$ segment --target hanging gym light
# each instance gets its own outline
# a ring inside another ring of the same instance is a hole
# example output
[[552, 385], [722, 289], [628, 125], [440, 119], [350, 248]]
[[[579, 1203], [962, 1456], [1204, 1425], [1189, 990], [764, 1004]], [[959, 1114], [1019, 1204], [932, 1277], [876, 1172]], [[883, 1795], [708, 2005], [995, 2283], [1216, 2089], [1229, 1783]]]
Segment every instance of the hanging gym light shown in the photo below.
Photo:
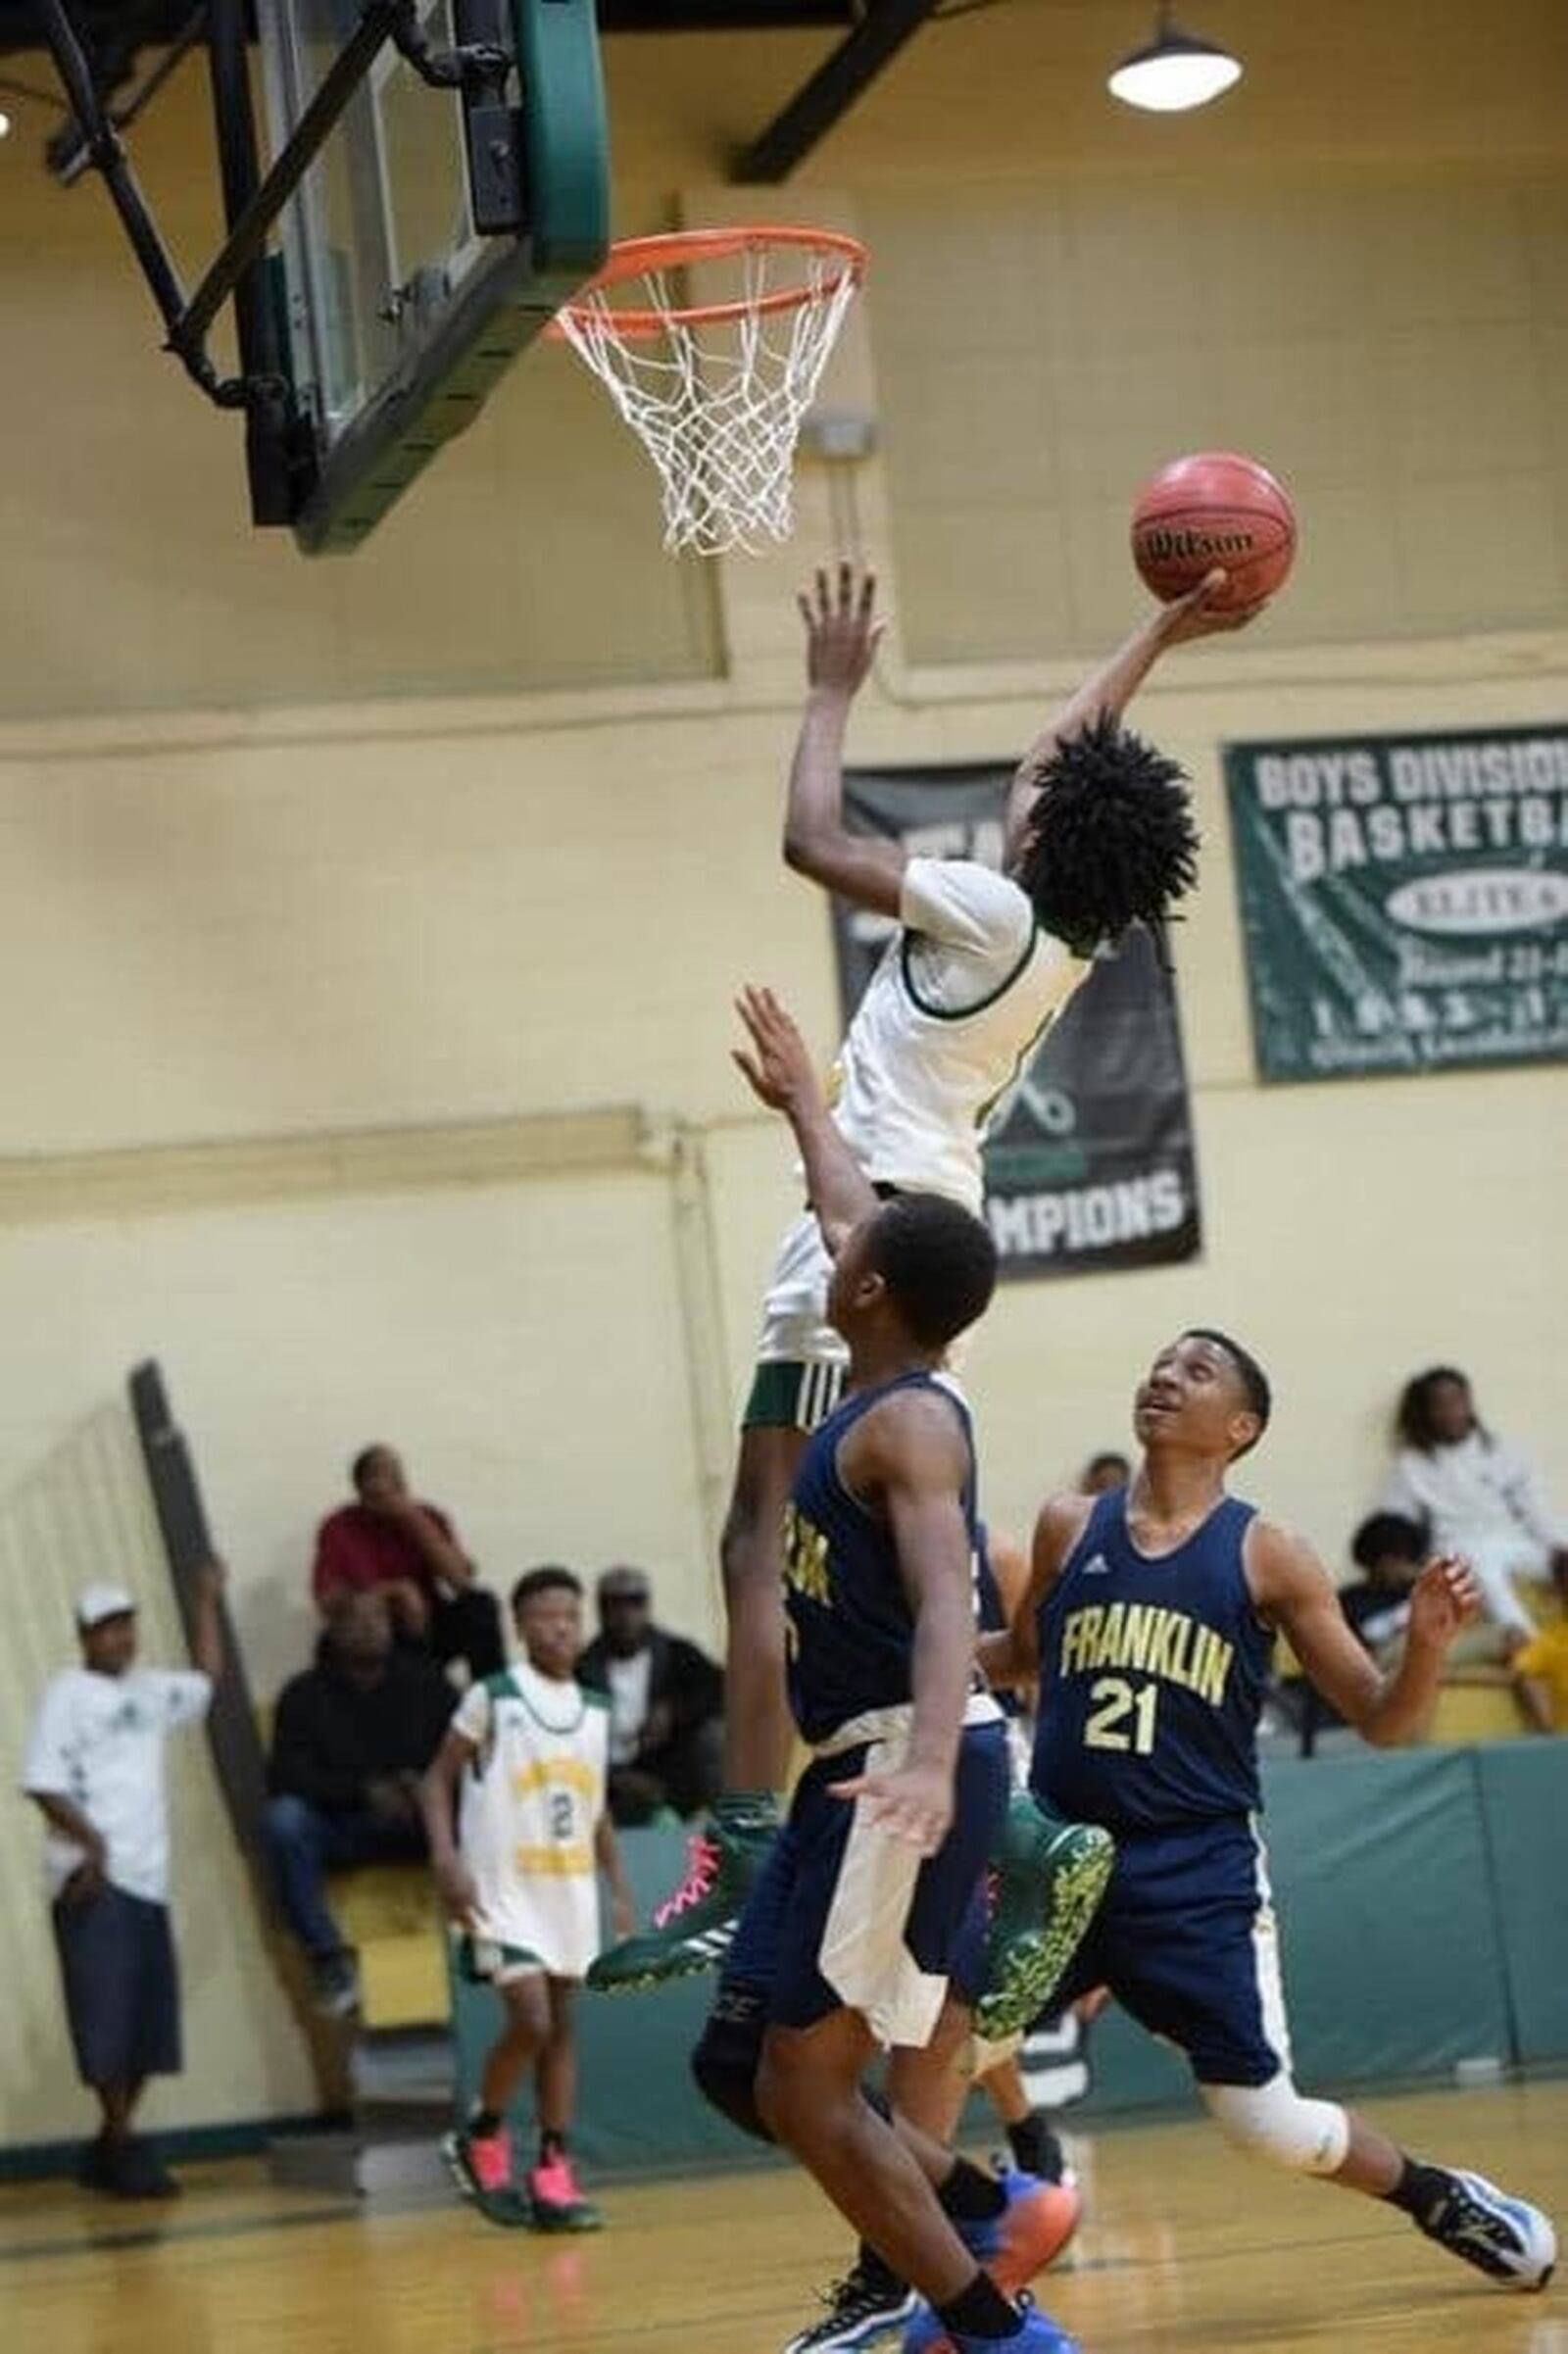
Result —
[[1159, 0], [1153, 41], [1123, 59], [1108, 76], [1108, 90], [1122, 102], [1147, 111], [1167, 112], [1187, 111], [1207, 104], [1235, 84], [1244, 73], [1240, 61], [1216, 44], [1178, 29], [1172, 22], [1171, 0]]

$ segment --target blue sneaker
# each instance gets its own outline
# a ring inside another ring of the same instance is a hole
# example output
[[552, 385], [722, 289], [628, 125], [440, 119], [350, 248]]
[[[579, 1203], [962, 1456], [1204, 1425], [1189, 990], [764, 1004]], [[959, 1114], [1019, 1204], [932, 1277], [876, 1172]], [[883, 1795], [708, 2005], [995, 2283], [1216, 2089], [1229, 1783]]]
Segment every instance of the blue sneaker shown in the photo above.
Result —
[[955, 2229], [978, 2263], [989, 2272], [1004, 2294], [1014, 2295], [1057, 2256], [1073, 2236], [1081, 2217], [1082, 2200], [1075, 2186], [1045, 2182], [1022, 2171], [1005, 2167], [1000, 2175], [1007, 2205], [1000, 2216], [980, 2221], [956, 2222]]
[[905, 2336], [903, 2354], [1082, 2354], [1082, 2348], [1026, 2296], [1018, 2301], [1019, 2329], [1005, 2339], [983, 2339], [965, 2335], [951, 2336], [933, 2310], [922, 2304]]

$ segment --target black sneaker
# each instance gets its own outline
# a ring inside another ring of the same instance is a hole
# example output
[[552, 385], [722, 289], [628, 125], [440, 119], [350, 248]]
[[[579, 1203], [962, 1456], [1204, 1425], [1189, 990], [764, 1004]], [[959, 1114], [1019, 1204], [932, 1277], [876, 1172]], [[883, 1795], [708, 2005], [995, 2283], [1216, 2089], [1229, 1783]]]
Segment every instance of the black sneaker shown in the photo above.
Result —
[[360, 1980], [357, 1959], [350, 1949], [340, 1948], [308, 1957], [314, 2005], [323, 2017], [341, 2020], [349, 2018], [359, 2010], [361, 2001]]
[[1556, 2258], [1556, 2235], [1550, 2221], [1531, 2204], [1508, 2195], [1481, 2176], [1466, 2171], [1444, 2169], [1445, 2188], [1423, 2216], [1415, 2218], [1420, 2231], [1499, 2282], [1524, 2291], [1543, 2290], [1550, 2279]]
[[[1052, 2183], [1070, 2182], [1075, 2179], [1062, 2145], [1044, 2112], [1034, 2108], [1027, 2117], [1004, 2128], [1011, 2154], [1010, 2163], [1020, 2171]], [[998, 2160], [998, 2170], [1004, 2172], [1008, 2161]]]
[[128, 2199], [168, 2199], [180, 2195], [181, 2185], [163, 2164], [152, 2144], [138, 2138], [131, 2138], [118, 2144], [106, 2144], [105, 2149], [103, 2186], [117, 2196]]
[[830, 2286], [821, 2299], [826, 2309], [818, 2321], [790, 2338], [782, 2354], [848, 2354], [848, 2350], [869, 2348], [899, 2331], [913, 2316], [921, 2302], [914, 2291], [884, 2273], [875, 2275], [859, 2265]]

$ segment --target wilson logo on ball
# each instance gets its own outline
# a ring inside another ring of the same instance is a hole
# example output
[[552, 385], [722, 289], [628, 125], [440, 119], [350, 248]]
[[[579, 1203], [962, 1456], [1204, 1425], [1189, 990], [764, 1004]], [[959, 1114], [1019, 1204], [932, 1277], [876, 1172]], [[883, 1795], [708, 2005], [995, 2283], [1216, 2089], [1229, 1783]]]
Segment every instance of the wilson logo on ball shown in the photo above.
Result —
[[1248, 530], [1208, 531], [1190, 528], [1175, 530], [1159, 526], [1150, 526], [1139, 535], [1139, 547], [1146, 557], [1158, 563], [1195, 556], [1218, 563], [1228, 557], [1247, 557], [1258, 544], [1255, 534]]

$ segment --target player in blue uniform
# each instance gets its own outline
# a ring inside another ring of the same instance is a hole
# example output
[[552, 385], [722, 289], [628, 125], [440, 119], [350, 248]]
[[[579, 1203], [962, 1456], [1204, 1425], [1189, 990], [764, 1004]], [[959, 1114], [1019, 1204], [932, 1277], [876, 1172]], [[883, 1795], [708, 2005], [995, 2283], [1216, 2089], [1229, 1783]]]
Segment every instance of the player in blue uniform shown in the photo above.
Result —
[[951, 1982], [974, 1986], [983, 1965], [986, 1860], [1008, 1801], [1007, 1751], [1000, 1709], [976, 1673], [973, 1561], [977, 1530], [973, 1450], [967, 1408], [938, 1370], [953, 1339], [985, 1310], [995, 1284], [996, 1252], [986, 1226], [961, 1204], [928, 1194], [881, 1202], [834, 1126], [795, 1027], [767, 992], [748, 992], [740, 1004], [753, 1053], [736, 1056], [760, 1099], [789, 1115], [833, 1266], [827, 1307], [850, 1351], [848, 1396], [809, 1441], [795, 1482], [786, 1530], [787, 1662], [792, 1716], [814, 1754], [743, 1914], [693, 2067], [704, 2092], [742, 2129], [784, 2143], [892, 2271], [925, 2297], [963, 2353], [1072, 2354], [1071, 2342], [1032, 2306], [1015, 2304], [996, 2276], [1004, 2258], [1016, 2263], [1030, 2196], [954, 2155], [863, 2091], [862, 2078], [881, 2047], [926, 2045], [949, 2009]]
[[[1385, 1675], [1348, 1631], [1328, 1574], [1307, 1545], [1225, 1492], [1227, 1466], [1260, 1439], [1270, 1414], [1269, 1383], [1251, 1355], [1222, 1334], [1195, 1328], [1159, 1353], [1135, 1398], [1134, 1422], [1144, 1456], [1127, 1491], [1052, 1498], [1037, 1522], [1030, 1587], [1006, 1636], [981, 1639], [982, 1661], [994, 1681], [1040, 1681], [1040, 1716], [1030, 1783], [1046, 1803], [1112, 1831], [1118, 1855], [1104, 1903], [1060, 1989], [1065, 2000], [1102, 1982], [1141, 2024], [1183, 2048], [1209, 2113], [1244, 2152], [1386, 2199], [1455, 2254], [1511, 2287], [1543, 2287], [1555, 2258], [1555, 2233], [1544, 2214], [1472, 2174], [1411, 2159], [1359, 2115], [1298, 2093], [1293, 2075], [1264, 1853], [1257, 1833], [1256, 1726], [1275, 1631], [1284, 1633], [1309, 1680], [1345, 1720], [1376, 1746], [1414, 1739], [1434, 1701], [1446, 1650], [1481, 1599], [1469, 1568], [1451, 1557], [1433, 1560], [1412, 1589], [1408, 1637], [1399, 1666]], [[922, 2320], [906, 2343], [929, 2350], [941, 2334]]]

